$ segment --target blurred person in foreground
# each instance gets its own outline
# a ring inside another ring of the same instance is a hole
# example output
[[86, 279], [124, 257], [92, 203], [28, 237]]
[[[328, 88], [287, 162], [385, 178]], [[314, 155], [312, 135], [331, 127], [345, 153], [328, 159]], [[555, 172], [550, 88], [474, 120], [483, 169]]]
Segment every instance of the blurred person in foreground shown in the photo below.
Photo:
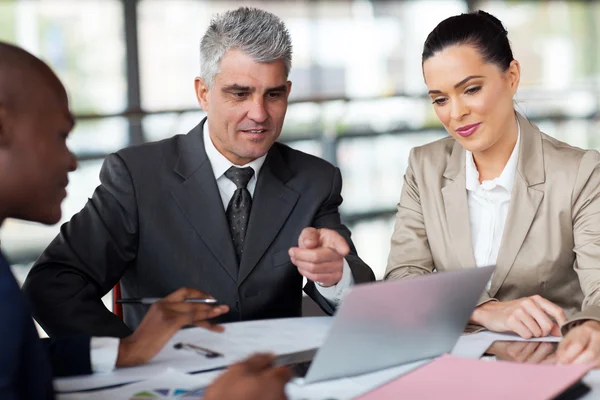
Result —
[[[148, 362], [182, 326], [189, 325], [201, 326], [219, 333], [223, 328], [206, 321], [229, 311], [228, 307], [186, 303], [184, 299], [209, 297], [198, 290], [182, 288], [153, 304], [137, 329], [130, 335], [122, 339], [95, 337], [81, 335], [40, 340], [23, 296], [4, 256], [0, 254], [0, 398], [4, 400], [20, 399], [29, 400], [54, 398], [52, 378], [56, 376], [78, 375], [110, 370], [115, 367], [129, 367]], [[65, 89], [50, 68], [40, 60], [18, 47], [0, 42], [0, 224], [8, 217], [54, 225], [61, 217], [61, 203], [66, 195], [68, 173], [76, 169], [76, 159], [67, 147], [66, 140], [74, 124]], [[268, 355], [257, 355], [246, 361], [235, 365], [208, 390], [207, 399], [230, 399], [229, 393], [241, 393], [240, 399], [284, 398], [283, 387], [289, 379], [289, 371], [284, 368], [270, 368], [274, 358]], [[264, 389], [259, 395], [256, 389], [257, 385]]]

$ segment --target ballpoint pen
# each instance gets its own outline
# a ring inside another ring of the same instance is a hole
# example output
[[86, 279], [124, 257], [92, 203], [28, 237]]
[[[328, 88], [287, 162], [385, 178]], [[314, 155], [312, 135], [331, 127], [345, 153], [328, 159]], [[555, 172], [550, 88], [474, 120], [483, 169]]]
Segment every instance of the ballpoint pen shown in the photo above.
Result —
[[[150, 297], [146, 298], [132, 298], [118, 299], [116, 302], [120, 304], [143, 304], [148, 305], [153, 304], [163, 299], [161, 298]], [[217, 305], [218, 301], [212, 298], [189, 298], [182, 301], [185, 303], [199, 303]]]
[[223, 355], [224, 354], [208, 349], [189, 343], [183, 343], [179, 342], [181, 343], [176, 343], [174, 346], [175, 349], [182, 349], [189, 350], [205, 355], [205, 357], [210, 358], [222, 357]]

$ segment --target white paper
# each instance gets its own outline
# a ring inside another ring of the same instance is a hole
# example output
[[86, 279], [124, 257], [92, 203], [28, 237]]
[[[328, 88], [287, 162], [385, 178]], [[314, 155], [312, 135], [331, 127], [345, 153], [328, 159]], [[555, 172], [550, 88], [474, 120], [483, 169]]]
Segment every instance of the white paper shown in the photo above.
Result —
[[[332, 317], [312, 317], [310, 318], [295, 318], [272, 320], [249, 321], [225, 324], [225, 332], [217, 333], [198, 328], [185, 329], [178, 332], [159, 354], [149, 363], [138, 367], [118, 369], [112, 372], [79, 377], [54, 379], [55, 389], [59, 392], [70, 392], [97, 388], [143, 380], [165, 372], [170, 367], [177, 371], [184, 372], [204, 371], [224, 367], [247, 357], [256, 352], [268, 352], [279, 354], [305, 350], [319, 346], [323, 343], [331, 323]], [[225, 356], [212, 359], [188, 350], [178, 350], [173, 347], [178, 342], [194, 344], [223, 354]]]
[[198, 400], [202, 398], [204, 390], [209, 384], [218, 374], [216, 372], [197, 375], [189, 375], [170, 368], [153, 378], [141, 382], [130, 384], [116, 388], [90, 392], [82, 392], [66, 394], [59, 394], [56, 400], [99, 400], [114, 399], [151, 398], [150, 396], [160, 399], [179, 398], [184, 395], [186, 400]]

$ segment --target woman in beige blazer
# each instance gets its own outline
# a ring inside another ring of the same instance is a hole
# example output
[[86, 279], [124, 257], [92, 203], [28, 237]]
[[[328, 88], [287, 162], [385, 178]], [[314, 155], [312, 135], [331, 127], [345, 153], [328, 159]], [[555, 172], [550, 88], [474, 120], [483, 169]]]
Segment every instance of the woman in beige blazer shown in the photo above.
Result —
[[470, 320], [471, 324], [498, 332], [514, 332], [525, 338], [555, 335], [567, 334], [557, 353], [560, 362], [600, 362], [600, 285], [600, 153], [576, 148], [549, 137], [513, 109], [513, 98], [519, 85], [520, 65], [513, 57], [506, 31], [501, 22], [489, 14], [480, 11], [450, 18], [440, 23], [428, 36], [423, 51], [423, 74], [436, 114], [451, 136], [412, 150], [399, 204], [385, 279], [394, 280], [433, 273], [496, 264], [496, 270]]

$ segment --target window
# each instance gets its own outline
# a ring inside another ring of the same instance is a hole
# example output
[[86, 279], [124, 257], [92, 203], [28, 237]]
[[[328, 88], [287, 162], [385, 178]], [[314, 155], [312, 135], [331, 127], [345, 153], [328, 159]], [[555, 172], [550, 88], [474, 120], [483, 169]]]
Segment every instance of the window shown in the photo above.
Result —
[[[136, 22], [124, 17], [126, 0], [77, 0], [31, 1], [7, 0], [0, 2], [0, 40], [18, 44], [50, 63], [67, 87], [78, 123], [68, 143], [81, 160], [79, 169], [72, 174], [64, 209], [63, 222], [80, 209], [98, 184], [98, 174], [104, 155], [131, 144], [130, 123], [140, 117], [145, 140], [156, 140], [188, 132], [205, 116], [195, 98], [193, 80], [199, 73], [199, 42], [213, 15], [242, 5], [259, 7], [275, 13], [286, 22], [293, 40], [292, 95], [281, 140], [303, 151], [328, 159], [340, 168], [344, 180], [342, 214], [353, 231], [353, 238], [362, 257], [372, 266], [378, 277], [383, 277], [396, 206], [399, 199], [410, 148], [446, 136], [426, 96], [421, 71], [421, 49], [426, 36], [443, 18], [466, 11], [469, 3], [499, 17], [507, 27], [515, 55], [522, 67], [521, 86], [516, 100], [518, 108], [548, 134], [576, 146], [600, 149], [600, 29], [595, 22], [600, 20], [600, 3], [585, 1], [470, 1], [450, 0], [428, 1], [290, 1], [139, 0]], [[0, 232], [3, 248], [13, 260], [27, 264], [32, 262], [57, 232], [59, 228], [7, 220]], [[125, 24], [137, 23], [141, 109], [128, 109], [127, 92], [133, 87], [126, 77]]]
[[[110, 0], [10, 1], [0, 2], [0, 40], [17, 44], [43, 59], [51, 66], [65, 85], [69, 94], [71, 108], [77, 116], [86, 115], [90, 118], [78, 119], [69, 141], [70, 148], [78, 157], [98, 159], [89, 161], [80, 161], [78, 170], [70, 174], [70, 183], [67, 198], [63, 204], [63, 222], [68, 221], [73, 214], [80, 210], [98, 183], [98, 172], [104, 155], [128, 145], [127, 120], [120, 117], [102, 118], [102, 115], [124, 112], [126, 106], [125, 51], [123, 32], [123, 9], [120, 1]], [[29, 263], [34, 260], [57, 233], [60, 225], [48, 226], [18, 221], [6, 221], [0, 232], [3, 249], [12, 261]], [[105, 29], [108, 25], [115, 29]]]

